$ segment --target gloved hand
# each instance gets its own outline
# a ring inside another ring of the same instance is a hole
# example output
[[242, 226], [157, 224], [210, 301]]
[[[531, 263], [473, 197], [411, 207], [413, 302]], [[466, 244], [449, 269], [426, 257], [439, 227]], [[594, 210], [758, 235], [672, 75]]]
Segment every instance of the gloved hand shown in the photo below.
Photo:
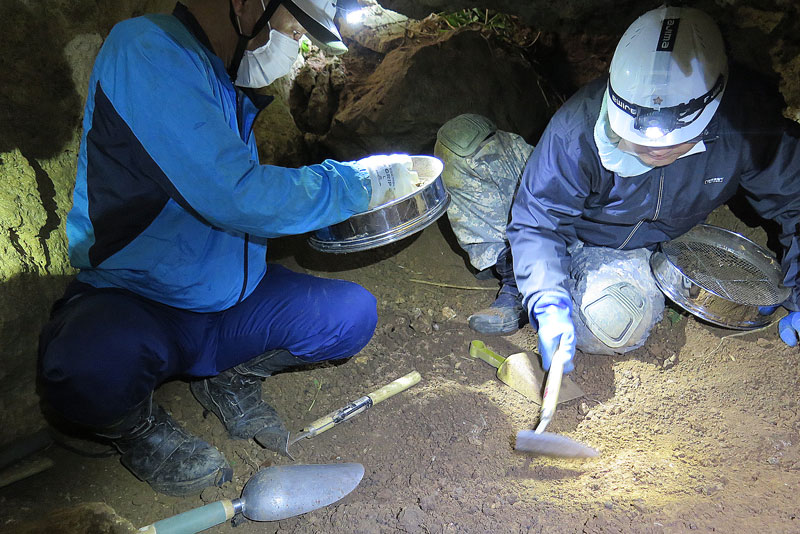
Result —
[[393, 154], [389, 155], [373, 155], [357, 161], [356, 163], [366, 169], [370, 177], [372, 193], [369, 205], [370, 209], [406, 195], [414, 190], [414, 183], [419, 181], [418, 174], [412, 170], [412, 162], [411, 157], [405, 154]]
[[773, 306], [759, 306], [758, 311], [760, 315], [770, 315], [776, 311], [779, 306], [780, 305], [777, 305]]
[[800, 334], [800, 312], [796, 311], [790, 311], [788, 315], [780, 320], [778, 327], [780, 337], [788, 346], [793, 347], [797, 345], [798, 341], [798, 334]]
[[[780, 320], [778, 326], [779, 335], [784, 342], [791, 347], [797, 346], [798, 340], [798, 334], [800, 334], [800, 312], [796, 312], [790, 311], [787, 316]], [[779, 306], [762, 306], [758, 308], [759, 313], [763, 315], [770, 315], [775, 312]]]
[[564, 366], [564, 373], [570, 373], [574, 368], [573, 359], [576, 345], [574, 325], [570, 316], [570, 309], [568, 304], [562, 303], [546, 304], [542, 306], [537, 305], [534, 311], [535, 318], [538, 323], [538, 345], [544, 370], [549, 370], [552, 362], [553, 356], [560, 345], [569, 353], [569, 357]]

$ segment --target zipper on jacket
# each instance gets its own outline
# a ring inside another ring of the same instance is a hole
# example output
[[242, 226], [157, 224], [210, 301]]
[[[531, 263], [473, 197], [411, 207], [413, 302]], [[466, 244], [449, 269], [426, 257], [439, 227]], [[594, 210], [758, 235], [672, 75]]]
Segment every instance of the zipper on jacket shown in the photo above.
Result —
[[[664, 170], [662, 167], [660, 175], [658, 193], [656, 206], [653, 217], [649, 220], [656, 221], [660, 213], [660, 209], [662, 204], [663, 194], [664, 174]], [[617, 250], [622, 250], [632, 238], [638, 229], [644, 222], [644, 220], [640, 220], [634, 227], [621, 245], [617, 247]]]
[[651, 221], [657, 220], [660, 213], [660, 209], [662, 204], [663, 194], [664, 174], [664, 170], [662, 167], [660, 176], [657, 202], [655, 211]]
[[244, 245], [244, 255], [243, 264], [244, 268], [242, 289], [239, 297], [237, 300], [237, 304], [243, 300], [246, 291], [248, 280], [248, 256], [249, 234], [245, 234]]

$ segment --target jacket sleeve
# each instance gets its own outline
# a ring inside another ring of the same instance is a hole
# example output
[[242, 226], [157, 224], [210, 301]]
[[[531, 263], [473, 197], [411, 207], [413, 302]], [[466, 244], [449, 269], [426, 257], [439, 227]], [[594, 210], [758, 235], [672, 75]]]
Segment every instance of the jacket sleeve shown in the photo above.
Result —
[[784, 304], [789, 310], [800, 311], [800, 275], [798, 264], [800, 256], [800, 125], [788, 120], [783, 120], [781, 124], [756, 129], [758, 134], [747, 140], [751, 168], [742, 175], [741, 184], [750, 203], [761, 217], [775, 221], [780, 227], [779, 240], [784, 250], [781, 263], [784, 277], [783, 284], [792, 289], [792, 294]]
[[352, 164], [328, 160], [321, 164], [297, 168], [286, 168], [259, 164], [248, 145], [230, 125], [232, 119], [226, 115], [225, 109], [236, 109], [232, 91], [223, 91], [207, 58], [185, 48], [162, 33], [152, 32], [145, 36], [122, 43], [100, 79], [113, 107], [166, 178], [164, 187], [170, 197], [211, 224], [225, 229], [269, 237], [303, 233], [338, 222], [367, 209], [370, 193], [367, 173]]
[[568, 281], [570, 260], [567, 250], [568, 245], [577, 241], [574, 220], [582, 215], [584, 202], [590, 189], [590, 179], [586, 169], [581, 168], [581, 144], [568, 142], [573, 133], [559, 124], [558, 113], [547, 127], [526, 166], [512, 209], [512, 215], [507, 234], [512, 249], [515, 277], [525, 305], [530, 314], [540, 299], [566, 296], [569, 303]]

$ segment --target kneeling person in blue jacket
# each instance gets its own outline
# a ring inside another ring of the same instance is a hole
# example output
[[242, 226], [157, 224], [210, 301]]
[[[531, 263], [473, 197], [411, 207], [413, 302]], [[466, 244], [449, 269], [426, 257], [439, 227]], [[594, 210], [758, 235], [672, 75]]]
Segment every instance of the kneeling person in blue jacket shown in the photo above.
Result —
[[112, 442], [122, 454], [121, 461], [133, 474], [164, 494], [187, 495], [231, 479], [231, 468], [219, 450], [180, 427], [151, 397], [158, 385], [177, 376], [188, 378], [197, 401], [220, 418], [232, 438], [254, 439], [273, 450], [285, 447], [288, 434], [276, 411], [261, 399], [261, 381], [274, 373], [312, 362], [347, 358], [364, 348], [377, 323], [376, 300], [367, 290], [353, 283], [299, 274], [265, 261], [268, 238], [303, 233], [339, 222], [410, 188], [409, 157], [375, 156], [351, 163], [331, 161], [299, 168], [260, 165], [252, 128], [257, 113], [270, 100], [252, 91], [288, 73], [299, 54], [299, 38], [306, 33], [328, 50], [346, 51], [334, 22], [335, 6], [328, 0], [197, 0], [176, 6], [172, 14], [145, 15], [115, 25], [95, 61], [85, 111], [73, 205], [67, 221], [70, 260], [80, 272], [57, 303], [41, 335], [39, 372], [43, 403], [55, 416]]
[[797, 124], [782, 117], [780, 98], [740, 70], [730, 69], [719, 28], [706, 14], [691, 8], [663, 7], [644, 13], [623, 35], [611, 62], [609, 76], [583, 87], [553, 116], [535, 149], [518, 136], [497, 130], [488, 119], [473, 115], [458, 116], [440, 128], [435, 152], [445, 163], [444, 179], [453, 197], [448, 213], [457, 238], [477, 270], [494, 269], [503, 285], [493, 305], [470, 316], [470, 326], [481, 334], [509, 334], [530, 320], [538, 328], [539, 350], [546, 370], [559, 344], [570, 354], [565, 370], [572, 370], [575, 349], [598, 354], [624, 353], [641, 346], [662, 314], [664, 301], [649, 268], [649, 257], [658, 244], [682, 235], [741, 190], [759, 216], [775, 221], [781, 229], [783, 283], [793, 289], [784, 305], [790, 312], [778, 328], [782, 339], [794, 347], [800, 328], [800, 293], [798, 263], [800, 252], [800, 139]]

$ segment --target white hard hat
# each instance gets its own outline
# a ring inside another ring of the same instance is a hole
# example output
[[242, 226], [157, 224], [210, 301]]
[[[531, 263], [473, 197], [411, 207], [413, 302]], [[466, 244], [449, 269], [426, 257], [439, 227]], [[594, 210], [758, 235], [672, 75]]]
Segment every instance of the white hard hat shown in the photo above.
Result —
[[718, 27], [710, 17], [697, 9], [662, 6], [641, 16], [627, 29], [617, 46], [610, 67], [610, 74], [605, 96], [611, 128], [622, 138], [640, 145], [655, 147], [670, 146], [690, 141], [701, 134], [718, 108], [727, 82], [728, 66], [723, 40]]
[[334, 22], [337, 6], [336, 0], [282, 0], [283, 4], [297, 20], [309, 34], [310, 38], [323, 49], [334, 54], [340, 54], [346, 52], [347, 48], [342, 41], [341, 36]]

